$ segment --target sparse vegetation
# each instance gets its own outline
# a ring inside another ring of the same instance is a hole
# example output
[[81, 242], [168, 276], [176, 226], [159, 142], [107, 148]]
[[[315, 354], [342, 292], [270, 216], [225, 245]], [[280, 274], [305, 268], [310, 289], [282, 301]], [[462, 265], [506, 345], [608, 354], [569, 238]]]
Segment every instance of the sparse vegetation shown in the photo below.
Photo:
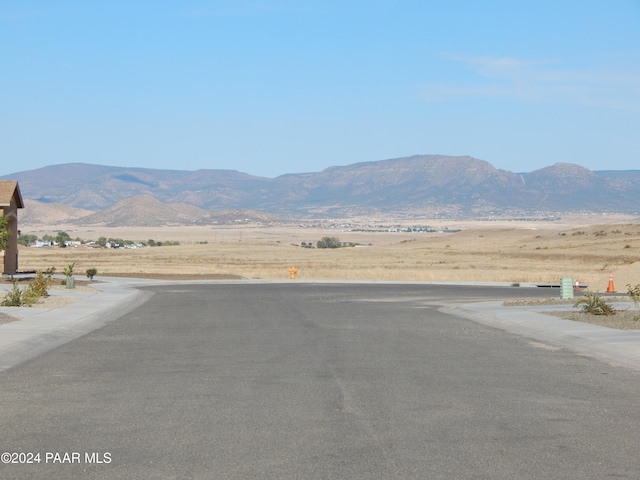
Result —
[[147, 243], [148, 246], [150, 247], [171, 246], [175, 246], [180, 245], [180, 241], [156, 241], [152, 239], [149, 239]]
[[41, 298], [45, 298], [49, 295], [48, 291], [53, 282], [53, 275], [55, 271], [55, 268], [51, 268], [44, 271], [38, 271], [34, 280], [28, 285], [23, 293], [22, 300], [24, 305], [31, 306]]
[[60, 246], [64, 246], [66, 242], [71, 240], [71, 239], [70, 235], [66, 232], [62, 231], [59, 231], [55, 238], [55, 240], [58, 244]]
[[74, 289], [75, 287], [75, 281], [73, 275], [73, 271], [75, 266], [75, 262], [73, 263], [68, 265], [64, 268], [63, 272], [66, 277], [65, 284], [67, 289]]
[[22, 292], [17, 284], [17, 280], [12, 278], [12, 288], [5, 296], [0, 305], [5, 306], [31, 306], [39, 300], [48, 296], [48, 291], [53, 281], [52, 276], [56, 268], [52, 268], [45, 271], [38, 271], [35, 278]]
[[[163, 229], [81, 228], [69, 232], [73, 237], [92, 238], [135, 238], [159, 241], [178, 240], [182, 245], [168, 248], [103, 249], [93, 245], [71, 249], [45, 248], [20, 248], [20, 266], [22, 270], [38, 270], [43, 265], [56, 265], [60, 273], [67, 264], [76, 261], [75, 271], [84, 274], [87, 268], [94, 267], [103, 275], [114, 273], [219, 274], [239, 275], [249, 278], [280, 278], [293, 264], [304, 267], [305, 276], [333, 279], [422, 280], [464, 280], [493, 281], [512, 283], [516, 277], [519, 282], [554, 283], [568, 274], [593, 290], [603, 292], [607, 287], [609, 271], [614, 269], [616, 286], [626, 294], [626, 283], [636, 284], [640, 269], [635, 245], [640, 237], [640, 227], [633, 225], [586, 227], [584, 235], [571, 237], [574, 222], [553, 226], [567, 232], [567, 237], [545, 234], [540, 239], [532, 240], [539, 232], [514, 224], [514, 228], [496, 229], [491, 222], [464, 222], [464, 231], [458, 234], [436, 235], [383, 233], [348, 233], [350, 242], [362, 245], [374, 245], [374, 248], [354, 248], [337, 263], [335, 255], [319, 255], [333, 250], [316, 250], [316, 242], [324, 236], [344, 238], [341, 225], [332, 231], [327, 224], [240, 226], [167, 227]], [[602, 230], [609, 232], [617, 228], [633, 234], [595, 238], [592, 232]], [[194, 240], [210, 238], [209, 245], [194, 245]], [[291, 247], [292, 242], [301, 245], [304, 240], [310, 248]], [[47, 230], [28, 231], [42, 236]], [[634, 248], [622, 251], [625, 244], [631, 244]], [[346, 253], [341, 249], [335, 249], [336, 253]], [[242, 244], [236, 241], [242, 235]]]
[[[628, 294], [633, 301], [637, 311], [639, 307], [640, 301], [640, 284], [636, 284], [634, 287], [629, 284], [627, 284], [628, 290]], [[640, 313], [636, 313], [633, 319], [635, 321], [640, 321]]]
[[317, 248], [321, 249], [325, 249], [327, 248], [332, 249], [341, 247], [342, 245], [341, 241], [338, 238], [334, 237], [323, 237], [322, 239], [317, 242]]
[[38, 236], [31, 234], [21, 234], [18, 238], [18, 243], [19, 245], [28, 246], [34, 243], [38, 240]]
[[93, 280], [94, 276], [97, 275], [98, 272], [96, 268], [90, 268], [86, 270], [86, 276], [90, 279], [88, 280]]
[[633, 312], [628, 310], [620, 310], [614, 315], [609, 316], [597, 315], [591, 315], [583, 312], [573, 311], [566, 311], [546, 312], [546, 314], [557, 316], [568, 320], [602, 326], [615, 329], [624, 330], [640, 330], [640, 322], [633, 316]]
[[12, 289], [6, 293], [3, 299], [0, 303], [0, 306], [11, 307], [18, 307], [22, 305], [22, 292], [17, 284], [17, 280], [11, 277]]
[[573, 303], [575, 308], [581, 306], [584, 313], [595, 315], [602, 315], [606, 316], [615, 315], [617, 311], [613, 306], [608, 303], [599, 295], [593, 292], [587, 292]]
[[66, 277], [70, 277], [73, 275], [73, 271], [75, 266], [75, 262], [73, 263], [68, 265], [64, 268], [63, 272]]

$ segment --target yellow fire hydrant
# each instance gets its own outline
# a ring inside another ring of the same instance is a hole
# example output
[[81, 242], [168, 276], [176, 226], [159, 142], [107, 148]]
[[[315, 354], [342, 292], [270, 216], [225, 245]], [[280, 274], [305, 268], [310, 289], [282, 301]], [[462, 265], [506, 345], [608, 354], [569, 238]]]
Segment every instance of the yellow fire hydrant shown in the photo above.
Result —
[[290, 279], [294, 279], [296, 278], [297, 270], [293, 265], [289, 271], [290, 275]]

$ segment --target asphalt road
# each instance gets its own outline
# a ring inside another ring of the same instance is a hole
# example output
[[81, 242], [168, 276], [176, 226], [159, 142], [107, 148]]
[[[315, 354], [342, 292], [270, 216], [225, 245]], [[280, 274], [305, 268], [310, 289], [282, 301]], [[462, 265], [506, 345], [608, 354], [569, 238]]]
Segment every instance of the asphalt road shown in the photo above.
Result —
[[0, 452], [25, 454], [15, 461], [28, 461], [29, 454], [39, 454], [39, 464], [0, 464], [1, 479], [252, 479], [575, 479], [640, 478], [640, 414], [640, 378], [637, 373], [440, 312], [437, 308], [464, 300], [557, 295], [541, 289], [391, 285], [291, 284], [267, 285], [181, 285], [147, 288], [155, 293], [148, 302], [123, 317], [48, 354], [0, 374]]

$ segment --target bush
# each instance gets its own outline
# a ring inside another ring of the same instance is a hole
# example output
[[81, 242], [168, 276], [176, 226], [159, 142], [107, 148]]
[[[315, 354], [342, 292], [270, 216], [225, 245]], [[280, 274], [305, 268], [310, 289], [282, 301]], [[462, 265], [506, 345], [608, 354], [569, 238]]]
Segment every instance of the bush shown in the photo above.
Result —
[[342, 243], [341, 242], [338, 238], [334, 237], [323, 237], [322, 239], [317, 242], [317, 248], [337, 248], [341, 247]]
[[86, 270], [86, 276], [91, 280], [93, 280], [93, 277], [98, 273], [96, 268], [90, 268]]
[[13, 285], [11, 290], [5, 294], [5, 296], [1, 302], [0, 301], [0, 306], [4, 306], [8, 307], [15, 306], [22, 306], [22, 292], [19, 288], [17, 284], [17, 280], [12, 277], [11, 280]]
[[37, 302], [41, 298], [45, 298], [49, 296], [48, 291], [49, 288], [53, 282], [52, 274], [55, 269], [49, 269], [49, 270], [37, 272], [36, 276], [32, 283], [28, 285], [22, 294], [22, 304], [30, 306]]
[[59, 231], [55, 238], [55, 240], [60, 246], [64, 246], [65, 242], [72, 240], [71, 239], [70, 235], [66, 232], [62, 231]]
[[582, 306], [583, 312], [595, 315], [601, 315], [608, 316], [615, 315], [617, 311], [598, 294], [591, 292], [586, 292], [582, 297], [574, 302], [574, 307]]
[[8, 292], [0, 303], [0, 306], [31, 306], [40, 299], [48, 296], [48, 290], [53, 281], [52, 275], [55, 270], [54, 268], [37, 272], [35, 279], [22, 291], [18, 288], [17, 281], [12, 278], [12, 289]]
[[628, 290], [628, 294], [633, 301], [637, 309], [640, 303], [640, 284], [638, 284], [633, 287], [629, 284], [627, 284]]
[[73, 271], [75, 266], [75, 262], [74, 262], [63, 269], [63, 272], [66, 277], [69, 277], [73, 275]]
[[19, 245], [28, 246], [31, 244], [35, 243], [37, 239], [37, 236], [32, 234], [22, 234], [18, 237], [17, 241]]

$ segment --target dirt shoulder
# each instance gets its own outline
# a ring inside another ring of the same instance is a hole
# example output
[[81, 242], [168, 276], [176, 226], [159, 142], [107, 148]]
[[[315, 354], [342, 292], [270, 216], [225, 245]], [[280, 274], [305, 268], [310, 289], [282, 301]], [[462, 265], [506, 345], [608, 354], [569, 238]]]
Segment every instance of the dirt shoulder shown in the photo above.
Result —
[[[615, 314], [610, 316], [589, 314], [581, 311], [577, 308], [572, 311], [558, 311], [544, 312], [544, 314], [555, 316], [569, 320], [597, 325], [615, 329], [626, 330], [640, 330], [640, 311], [636, 310], [616, 309], [616, 302], [625, 301], [630, 301], [629, 297], [625, 296], [614, 296], [606, 299], [616, 310]], [[559, 299], [523, 299], [504, 302], [503, 306], [529, 306], [552, 305], [573, 305], [575, 301], [574, 299], [563, 300]]]
[[640, 313], [636, 310], [620, 310], [614, 315], [609, 316], [588, 314], [583, 312], [550, 312], [546, 314], [560, 317], [565, 319], [602, 326], [615, 329], [626, 330], [640, 330]]
[[[122, 272], [118, 273], [109, 273], [104, 275], [109, 277], [128, 278], [152, 279], [163, 280], [239, 280], [245, 278], [239, 275], [227, 274], [185, 274], [163, 273], [133, 273]], [[75, 286], [86, 286], [95, 283], [100, 282], [100, 277], [96, 276], [93, 281], [75, 279]], [[15, 279], [18, 283], [19, 287], [25, 286], [33, 280], [33, 276], [22, 276]], [[12, 279], [0, 276], [0, 284], [12, 284]], [[56, 284], [59, 283], [56, 279]]]
[[[168, 280], [239, 280], [245, 278], [239, 275], [227, 274], [193, 274], [151, 273], [109, 273], [104, 276], [114, 277], [147, 279]], [[95, 277], [95, 281], [99, 281], [99, 277]]]

